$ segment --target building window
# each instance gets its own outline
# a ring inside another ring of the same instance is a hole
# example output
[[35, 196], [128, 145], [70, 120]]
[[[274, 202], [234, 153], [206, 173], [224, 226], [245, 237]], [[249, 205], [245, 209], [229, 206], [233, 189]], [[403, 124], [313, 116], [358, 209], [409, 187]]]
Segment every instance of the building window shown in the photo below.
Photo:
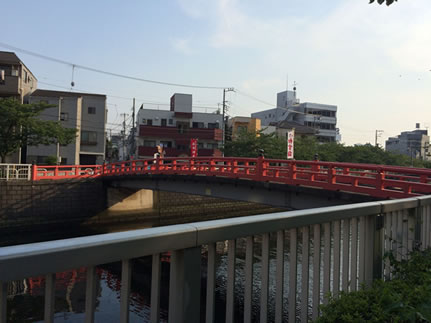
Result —
[[217, 129], [219, 128], [219, 124], [217, 123], [208, 123], [208, 128], [211, 129]]
[[169, 125], [173, 125], [173, 119], [169, 119]]
[[167, 119], [161, 119], [161, 126], [167, 126]]
[[153, 120], [151, 119], [147, 119], [147, 125], [152, 126], [153, 124], [152, 120], [153, 122]]
[[66, 112], [61, 112], [60, 116], [60, 120], [63, 121], [67, 121], [68, 119], [68, 113]]
[[156, 147], [156, 141], [150, 140], [144, 140], [144, 142], [143, 146], [146, 147]]
[[204, 128], [204, 123], [202, 122], [193, 122], [192, 125], [193, 128]]
[[23, 78], [24, 83], [27, 83], [28, 74], [27, 71], [24, 70], [24, 80]]
[[93, 131], [81, 131], [81, 144], [86, 145], [97, 145], [97, 132]]
[[172, 146], [172, 142], [170, 141], [161, 141], [160, 143], [162, 144], [164, 148], [171, 148]]
[[96, 107], [88, 107], [88, 114], [96, 114]]
[[185, 145], [179, 144], [178, 146], [177, 144], [177, 149], [180, 150], [186, 150], [189, 148]]

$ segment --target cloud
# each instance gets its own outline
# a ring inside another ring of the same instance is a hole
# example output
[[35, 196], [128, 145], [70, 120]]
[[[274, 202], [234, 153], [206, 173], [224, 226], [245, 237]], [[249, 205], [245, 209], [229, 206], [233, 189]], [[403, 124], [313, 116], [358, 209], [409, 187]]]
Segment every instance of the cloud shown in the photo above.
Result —
[[[261, 14], [249, 9], [250, 2], [238, 0], [217, 0], [204, 2], [197, 0], [181, 0], [189, 5], [188, 12], [206, 23], [205, 35], [201, 38], [208, 41], [199, 47], [210, 47], [212, 51], [237, 57], [242, 54], [248, 65], [230, 67], [239, 75], [231, 83], [239, 85], [244, 91], [260, 99], [275, 103], [276, 93], [285, 88], [285, 74], [289, 73], [290, 85], [294, 79], [299, 83], [298, 96], [302, 101], [338, 104], [340, 125], [347, 125], [341, 131], [344, 139], [349, 143], [358, 142], [358, 134], [348, 128], [361, 128], [358, 124], [367, 125], [368, 130], [384, 128], [392, 133], [410, 129], [414, 119], [431, 120], [429, 87], [431, 83], [431, 19], [431, 7], [428, 0], [420, 0], [400, 2], [390, 7], [368, 5], [365, 0], [343, 0], [323, 14], [308, 13], [300, 17], [289, 15], [288, 5], [280, 3], [280, 9], [286, 12], [286, 16]], [[238, 96], [238, 104], [249, 108], [252, 113], [257, 107], [265, 108], [260, 103]], [[363, 140], [373, 141], [373, 132], [363, 133]]]
[[196, 19], [200, 19], [208, 15], [208, 13], [212, 11], [210, 9], [209, 11], [211, 4], [212, 6], [211, 1], [203, 0], [178, 0], [178, 2], [182, 11], [190, 17]]
[[181, 38], [177, 38], [172, 40], [172, 45], [175, 50], [185, 55], [190, 55], [194, 54], [195, 51], [190, 47], [190, 39]]

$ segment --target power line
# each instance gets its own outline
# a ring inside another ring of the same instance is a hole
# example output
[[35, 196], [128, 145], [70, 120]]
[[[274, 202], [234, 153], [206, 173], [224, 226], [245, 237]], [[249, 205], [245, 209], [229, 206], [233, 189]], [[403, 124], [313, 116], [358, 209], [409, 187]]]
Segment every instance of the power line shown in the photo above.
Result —
[[190, 88], [211, 89], [221, 90], [227, 87], [207, 86], [195, 85], [175, 83], [160, 81], [153, 80], [121, 74], [98, 69], [78, 64], [73, 63], [59, 59], [37, 53], [27, 50], [10, 45], [2, 42], [0, 42], [0, 46], [12, 50], [43, 59], [72, 67], [72, 69], [78, 68], [83, 70], [87, 70], [93, 72], [112, 76], [127, 79], [155, 84], [162, 85]]
[[[161, 106], [171, 106], [169, 105], [171, 104], [167, 103], [152, 101], [146, 101], [146, 99], [144, 99], [136, 98], [136, 100], [143, 104]], [[68, 90], [70, 91], [70, 88], [63, 86], [55, 84], [39, 81], [38, 83], [55, 87]], [[110, 94], [107, 93], [106, 96], [112, 98], [116, 98], [126, 100], [131, 100], [132, 102], [133, 98], [132, 97], [128, 97], [118, 96]], [[194, 108], [205, 109], [211, 109], [216, 110], [219, 109], [213, 106], [206, 106], [202, 105], [202, 106], [193, 105], [192, 107]], [[94, 94], [90, 92], [89, 91], [80, 89], [75, 89], [80, 92], [88, 94]], [[69, 93], [73, 93], [75, 92], [71, 92]]]

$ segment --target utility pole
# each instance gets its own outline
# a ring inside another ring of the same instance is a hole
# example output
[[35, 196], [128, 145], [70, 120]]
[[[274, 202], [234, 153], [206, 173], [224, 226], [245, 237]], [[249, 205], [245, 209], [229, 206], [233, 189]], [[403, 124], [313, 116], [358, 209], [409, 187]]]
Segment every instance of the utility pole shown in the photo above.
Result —
[[[57, 137], [56, 154], [56, 159], [57, 165], [60, 165], [61, 162], [60, 157], [60, 144]], [[59, 124], [61, 120], [61, 106], [63, 98], [64, 97], [59, 97], [58, 110], [58, 120]]]
[[[226, 106], [226, 99], [225, 101], [226, 92], [230, 92], [234, 91], [234, 88], [227, 88], [223, 89], [223, 104], [222, 119], [223, 117], [222, 124], [222, 145], [224, 149], [225, 143], [225, 124]], [[224, 157], [224, 152], [223, 155]]]
[[123, 145], [122, 149], [123, 153], [123, 160], [125, 160], [125, 144], [126, 128], [126, 118], [127, 114], [125, 113], [120, 114], [123, 116], [123, 135], [122, 137]]
[[135, 98], [133, 98], [133, 102], [132, 117], [132, 136], [131, 151], [131, 155], [134, 156], [135, 156], [135, 128]]
[[375, 133], [375, 146], [378, 147], [378, 139], [382, 134], [384, 131], [382, 130], [376, 130]]

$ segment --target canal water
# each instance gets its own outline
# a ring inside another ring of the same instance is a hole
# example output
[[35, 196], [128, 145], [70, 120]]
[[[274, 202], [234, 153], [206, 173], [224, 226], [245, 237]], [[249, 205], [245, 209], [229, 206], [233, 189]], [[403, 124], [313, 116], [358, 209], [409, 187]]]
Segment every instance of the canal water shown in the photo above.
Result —
[[[85, 268], [78, 268], [74, 270], [56, 274], [55, 297], [55, 322], [83, 322], [85, 310], [85, 300], [86, 272]], [[33, 277], [9, 283], [8, 290], [8, 322], [43, 322], [44, 292], [45, 281], [43, 277]], [[97, 298], [95, 318], [95, 322], [118, 322], [120, 310], [121, 268], [121, 262], [101, 265], [97, 267]], [[150, 315], [151, 275], [151, 257], [144, 257], [133, 260], [132, 278], [130, 302], [130, 322], [149, 322]], [[216, 322], [225, 322], [227, 257], [227, 242], [218, 242], [217, 246], [216, 267]], [[246, 239], [237, 239], [235, 292], [237, 296], [235, 300], [235, 322], [243, 321], [243, 307], [245, 252]], [[85, 230], [69, 231], [33, 235], [29, 234], [18, 238], [4, 236], [0, 242], [3, 246], [13, 244], [52, 240], [63, 238], [94, 234], [90, 227]], [[261, 239], [258, 235], [254, 240], [253, 317], [253, 321], [259, 321], [260, 301], [261, 253]], [[271, 234], [270, 245], [270, 281], [268, 309], [269, 321], [274, 321], [275, 299], [276, 235]], [[162, 254], [161, 307], [161, 322], [167, 322], [168, 313], [169, 279], [169, 254]], [[205, 247], [202, 251], [202, 292], [201, 317], [204, 322], [205, 305], [207, 260]], [[289, 289], [288, 283], [289, 267], [286, 260], [284, 276], [285, 280], [284, 291], [284, 315], [287, 321], [287, 296]], [[302, 257], [301, 234], [298, 233], [298, 281], [300, 281]], [[289, 260], [289, 237], [286, 231], [285, 248], [285, 259]], [[310, 259], [310, 269], [312, 266], [313, 244], [311, 242]], [[119, 227], [103, 229], [107, 231], [118, 231]], [[143, 228], [138, 223], [134, 223], [133, 229]], [[301, 287], [299, 282], [297, 299], [301, 291]], [[311, 295], [312, 283], [309, 287], [309, 295]], [[124, 227], [120, 230], [126, 230], [131, 228]], [[301, 315], [297, 309], [297, 316]], [[309, 274], [312, 278], [311, 268]]]

